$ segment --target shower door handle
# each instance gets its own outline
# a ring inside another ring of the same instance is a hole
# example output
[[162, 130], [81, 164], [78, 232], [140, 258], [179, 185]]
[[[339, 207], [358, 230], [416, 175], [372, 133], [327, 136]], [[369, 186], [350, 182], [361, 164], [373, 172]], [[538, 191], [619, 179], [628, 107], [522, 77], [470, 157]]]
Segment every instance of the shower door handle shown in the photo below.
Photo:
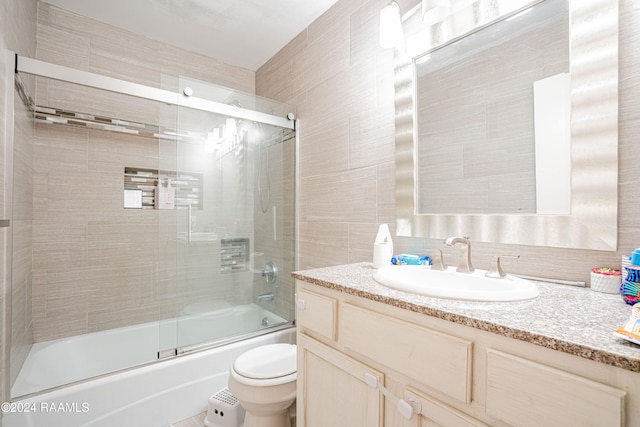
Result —
[[0, 220], [0, 228], [10, 227], [10, 220], [8, 219], [2, 219], [4, 220]]
[[188, 219], [187, 240], [188, 244], [191, 244], [192, 240], [192, 207], [190, 202], [188, 205]]

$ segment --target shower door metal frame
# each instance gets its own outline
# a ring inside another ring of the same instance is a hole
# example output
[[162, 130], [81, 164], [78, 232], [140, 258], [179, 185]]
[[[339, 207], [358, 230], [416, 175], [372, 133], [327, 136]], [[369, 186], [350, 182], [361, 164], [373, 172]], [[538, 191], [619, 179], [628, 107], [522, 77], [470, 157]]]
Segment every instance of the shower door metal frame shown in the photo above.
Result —
[[165, 90], [106, 76], [46, 62], [22, 56], [15, 54], [15, 74], [22, 72], [28, 74], [81, 85], [160, 102], [172, 105], [200, 110], [238, 118], [289, 129], [296, 130], [296, 120], [264, 113], [192, 96], [187, 96], [181, 93]]

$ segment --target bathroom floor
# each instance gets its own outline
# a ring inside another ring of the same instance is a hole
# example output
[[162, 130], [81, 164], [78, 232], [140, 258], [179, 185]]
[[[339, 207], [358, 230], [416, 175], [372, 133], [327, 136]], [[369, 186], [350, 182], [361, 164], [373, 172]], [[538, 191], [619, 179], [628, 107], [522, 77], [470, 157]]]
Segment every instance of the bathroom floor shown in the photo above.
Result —
[[[206, 412], [202, 412], [202, 413], [174, 424], [173, 424], [168, 427], [204, 427], [204, 421], [206, 417]], [[291, 427], [296, 427], [296, 421], [295, 417], [292, 417], [291, 422]]]
[[204, 427], [204, 421], [206, 417], [206, 411], [199, 414], [188, 419], [186, 419], [177, 423], [172, 424], [171, 427]]

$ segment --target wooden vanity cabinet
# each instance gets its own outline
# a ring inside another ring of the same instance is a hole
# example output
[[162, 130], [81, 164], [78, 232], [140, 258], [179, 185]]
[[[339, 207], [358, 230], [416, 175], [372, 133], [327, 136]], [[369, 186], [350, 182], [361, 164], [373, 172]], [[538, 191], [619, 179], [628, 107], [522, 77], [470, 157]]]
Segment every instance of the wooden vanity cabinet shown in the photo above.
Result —
[[[297, 280], [298, 393], [297, 427], [428, 427], [515, 426], [548, 427], [557, 426], [632, 427], [640, 418], [640, 374], [406, 310]], [[399, 398], [414, 407], [414, 414], [408, 420], [397, 410]], [[366, 378], [376, 378], [381, 387], [376, 388], [367, 383]]]
[[298, 289], [297, 300], [298, 313], [297, 356], [297, 427], [360, 426], [382, 427], [383, 401], [377, 390], [367, 386], [364, 380], [365, 373], [371, 373], [383, 381], [383, 375], [374, 369], [321, 342], [335, 342], [337, 299]]

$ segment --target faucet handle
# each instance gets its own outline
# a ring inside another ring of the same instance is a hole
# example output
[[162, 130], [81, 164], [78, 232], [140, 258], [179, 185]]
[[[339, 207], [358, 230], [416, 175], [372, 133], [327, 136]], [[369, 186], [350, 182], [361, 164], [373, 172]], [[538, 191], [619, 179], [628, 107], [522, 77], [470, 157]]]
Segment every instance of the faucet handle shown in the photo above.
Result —
[[520, 255], [504, 255], [500, 256], [497, 256], [495, 260], [495, 266], [491, 269], [485, 273], [485, 276], [491, 278], [497, 278], [501, 279], [506, 277], [506, 273], [502, 270], [500, 262], [500, 258], [511, 258], [518, 259]]
[[442, 250], [435, 248], [422, 249], [427, 253], [434, 254], [432, 261], [431, 270], [437, 270], [441, 271], [447, 269], [447, 267], [444, 263]]

